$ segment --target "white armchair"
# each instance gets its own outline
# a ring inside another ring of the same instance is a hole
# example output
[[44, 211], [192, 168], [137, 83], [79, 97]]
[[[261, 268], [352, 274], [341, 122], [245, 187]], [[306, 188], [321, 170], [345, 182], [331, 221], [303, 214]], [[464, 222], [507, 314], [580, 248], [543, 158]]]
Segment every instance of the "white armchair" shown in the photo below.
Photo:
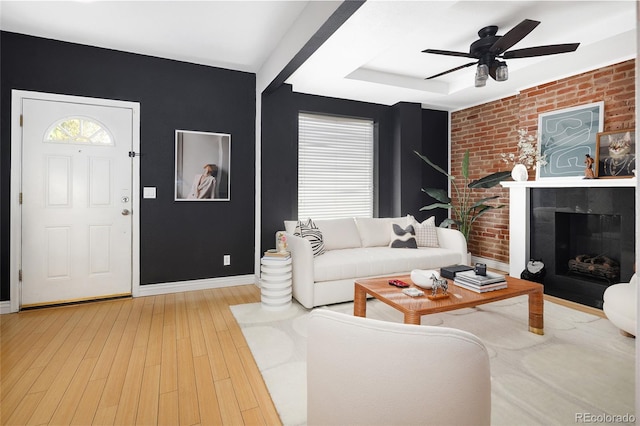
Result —
[[317, 309], [310, 313], [308, 327], [307, 373], [308, 425], [407, 425], [489, 425], [491, 418], [491, 391], [489, 358], [486, 348], [476, 336], [464, 331], [443, 327], [419, 326], [388, 322], [352, 316], [323, 309]]
[[608, 319], [625, 334], [637, 336], [637, 310], [638, 302], [637, 287], [638, 287], [636, 273], [631, 278], [629, 283], [622, 283], [611, 285], [605, 290], [603, 298], [603, 310]]

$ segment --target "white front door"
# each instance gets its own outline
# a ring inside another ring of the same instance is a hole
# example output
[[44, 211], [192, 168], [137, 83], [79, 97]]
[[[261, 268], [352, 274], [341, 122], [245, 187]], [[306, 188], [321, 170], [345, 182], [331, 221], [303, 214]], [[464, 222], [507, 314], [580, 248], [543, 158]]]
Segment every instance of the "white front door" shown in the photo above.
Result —
[[133, 112], [131, 108], [65, 101], [24, 98], [22, 104], [22, 189], [22, 250], [21, 257], [22, 273], [21, 306], [31, 306], [130, 294], [132, 290], [132, 161], [128, 153], [133, 150]]

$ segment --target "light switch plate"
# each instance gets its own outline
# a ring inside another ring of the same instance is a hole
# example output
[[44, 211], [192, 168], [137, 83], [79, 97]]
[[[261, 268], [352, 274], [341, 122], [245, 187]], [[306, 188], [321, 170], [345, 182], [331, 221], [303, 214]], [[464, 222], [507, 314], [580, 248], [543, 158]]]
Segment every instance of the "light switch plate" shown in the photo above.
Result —
[[143, 187], [143, 198], [148, 199], [155, 199], [156, 197], [156, 187]]

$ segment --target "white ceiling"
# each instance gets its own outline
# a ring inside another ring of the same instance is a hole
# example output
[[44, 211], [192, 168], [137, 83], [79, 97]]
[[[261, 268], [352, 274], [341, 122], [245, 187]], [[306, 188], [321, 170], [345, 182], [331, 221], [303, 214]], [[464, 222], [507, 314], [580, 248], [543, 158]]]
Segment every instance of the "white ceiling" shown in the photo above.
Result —
[[[636, 4], [634, 0], [612, 1], [383, 1], [369, 0], [312, 55], [287, 81], [299, 92], [392, 105], [398, 102], [415, 102], [434, 109], [457, 110], [512, 95], [523, 89], [636, 57]], [[306, 21], [317, 5], [306, 1], [41, 1], [2, 1], [0, 5], [0, 26], [2, 30], [256, 73], [260, 73], [268, 59], [281, 55], [283, 46], [292, 47], [290, 38], [302, 33], [290, 31]], [[489, 79], [485, 88], [474, 88], [474, 66], [431, 80], [423, 78], [472, 61], [467, 58], [452, 57], [421, 53], [427, 48], [466, 52], [477, 37], [477, 30], [488, 25], [499, 25], [498, 35], [502, 35], [525, 18], [541, 21], [540, 25], [512, 49], [549, 44], [581, 42], [577, 52], [544, 57], [508, 60], [510, 80], [499, 83]], [[307, 40], [294, 40], [300, 47]]]

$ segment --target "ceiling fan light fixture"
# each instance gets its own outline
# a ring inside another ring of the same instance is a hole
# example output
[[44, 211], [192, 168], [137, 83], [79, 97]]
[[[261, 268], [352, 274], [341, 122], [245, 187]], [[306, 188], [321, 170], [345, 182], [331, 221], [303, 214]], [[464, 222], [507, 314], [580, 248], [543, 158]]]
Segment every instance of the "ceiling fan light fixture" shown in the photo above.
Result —
[[496, 76], [495, 80], [500, 82], [501, 81], [507, 81], [508, 79], [508, 69], [506, 63], [501, 63], [496, 69]]
[[475, 87], [482, 87], [486, 86], [486, 82], [488, 78], [489, 74], [489, 70], [487, 65], [485, 64], [479, 64], [476, 70], [475, 77]]
[[479, 64], [476, 70], [476, 80], [487, 80], [489, 75], [489, 69], [487, 65], [485, 64]]

